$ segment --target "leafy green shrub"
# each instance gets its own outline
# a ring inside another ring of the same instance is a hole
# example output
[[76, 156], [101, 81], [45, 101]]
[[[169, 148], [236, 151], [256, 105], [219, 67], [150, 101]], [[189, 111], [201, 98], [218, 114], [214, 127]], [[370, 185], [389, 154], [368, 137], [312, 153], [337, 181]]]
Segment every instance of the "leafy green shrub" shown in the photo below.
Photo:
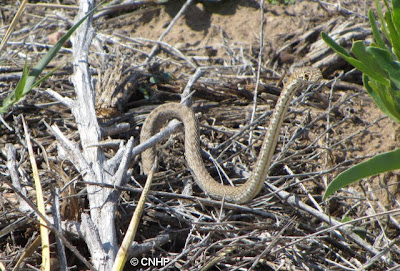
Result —
[[[354, 57], [341, 46], [324, 33], [321, 34], [324, 41], [338, 54], [348, 62], [363, 73], [363, 84], [369, 94], [380, 109], [387, 115], [395, 121], [400, 123], [400, 64], [398, 60], [400, 59], [400, 0], [392, 0], [391, 5], [385, 0], [384, 3], [388, 11], [384, 15], [379, 4], [379, 0], [375, 0], [375, 4], [378, 16], [381, 26], [379, 31], [373, 11], [370, 9], [368, 15], [373, 34], [374, 40], [368, 47], [363, 41], [355, 41], [352, 46], [351, 51]], [[324, 195], [324, 199], [340, 189], [363, 178], [385, 172], [400, 169], [400, 149], [381, 154], [354, 166], [338, 175], [329, 185]]]

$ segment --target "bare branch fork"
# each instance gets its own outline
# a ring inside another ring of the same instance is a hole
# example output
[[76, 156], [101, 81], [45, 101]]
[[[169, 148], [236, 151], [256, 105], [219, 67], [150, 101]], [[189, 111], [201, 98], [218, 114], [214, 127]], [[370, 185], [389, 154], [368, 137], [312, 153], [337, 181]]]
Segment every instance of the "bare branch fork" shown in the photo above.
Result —
[[[78, 145], [68, 140], [54, 124], [50, 129], [57, 139], [61, 148], [65, 151], [68, 157], [82, 174], [84, 180], [102, 184], [121, 185], [126, 178], [128, 163], [131, 157], [131, 151], [133, 144], [133, 140], [129, 141], [121, 156], [121, 162], [118, 168], [107, 165], [104, 152], [99, 147], [88, 147], [97, 145], [101, 139], [101, 130], [96, 117], [94, 99], [94, 88], [89, 71], [88, 60], [89, 50], [94, 34], [92, 23], [93, 19], [91, 15], [77, 30], [72, 38], [73, 48], [73, 59], [74, 73], [72, 77], [72, 81], [75, 87], [76, 96], [75, 100], [62, 97], [49, 90], [47, 92], [70, 108], [75, 118], [80, 136], [82, 151]], [[112, 265], [119, 247], [117, 241], [114, 222], [116, 205], [119, 193], [113, 189], [91, 185], [87, 185], [90, 214], [83, 214], [81, 228], [90, 252], [94, 266], [98, 270], [111, 270]], [[76, 20], [83, 17], [86, 13], [95, 7], [95, 0], [80, 1], [79, 13]]]

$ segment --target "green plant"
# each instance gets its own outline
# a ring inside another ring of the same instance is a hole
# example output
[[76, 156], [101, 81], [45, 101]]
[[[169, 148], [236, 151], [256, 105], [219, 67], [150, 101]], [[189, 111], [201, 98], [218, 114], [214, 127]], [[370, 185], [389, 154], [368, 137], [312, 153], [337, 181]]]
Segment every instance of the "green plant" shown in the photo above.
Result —
[[60, 39], [42, 58], [30, 71], [26, 61], [23, 71], [22, 76], [14, 90], [10, 92], [8, 96], [4, 99], [0, 108], [0, 114], [6, 113], [9, 108], [19, 101], [32, 89], [51, 76], [58, 68], [54, 69], [48, 73], [43, 77], [41, 79], [37, 80], [39, 76], [49, 63], [56, 55], [61, 48], [63, 44], [67, 41], [72, 34], [87, 18], [91, 14], [95, 11], [97, 7], [86, 14], [80, 21], [70, 28], [68, 32], [60, 38]]
[[[375, 4], [378, 16], [381, 26], [379, 31], [373, 11], [370, 9], [368, 14], [373, 34], [374, 40], [368, 47], [363, 41], [355, 41], [352, 46], [351, 51], [354, 57], [326, 34], [322, 33], [322, 39], [338, 54], [348, 62], [363, 73], [363, 84], [369, 94], [380, 109], [387, 115], [395, 121], [400, 123], [400, 64], [398, 61], [400, 58], [400, 0], [392, 0], [391, 5], [385, 0], [384, 3], [388, 11], [384, 15], [379, 4], [379, 0], [375, 0]], [[341, 188], [366, 177], [376, 175], [385, 172], [400, 169], [400, 149], [377, 155], [370, 159], [354, 166], [339, 174], [329, 185], [324, 195], [325, 199]]]

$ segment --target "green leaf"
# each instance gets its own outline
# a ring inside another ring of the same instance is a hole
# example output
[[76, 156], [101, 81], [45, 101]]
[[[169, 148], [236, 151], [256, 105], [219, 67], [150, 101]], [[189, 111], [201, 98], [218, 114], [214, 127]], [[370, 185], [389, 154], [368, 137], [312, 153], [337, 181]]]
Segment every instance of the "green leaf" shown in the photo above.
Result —
[[[392, 8], [387, 0], [383, 0], [387, 10], [384, 16], [378, 0], [374, 0], [382, 32], [390, 44], [386, 46], [384, 38], [379, 31], [372, 9], [368, 14], [375, 41], [375, 43], [367, 47], [364, 42], [360, 41], [354, 42], [351, 50], [354, 56], [353, 58], [344, 48], [337, 44], [324, 33], [321, 34], [324, 41], [342, 57], [348, 62], [363, 73], [363, 82], [366, 89], [374, 101], [383, 112], [394, 120], [400, 123], [400, 63], [396, 60], [400, 60], [400, 0], [391, 0]], [[338, 190], [363, 178], [394, 170], [400, 169], [400, 149], [378, 155], [370, 159], [352, 167], [339, 175], [329, 184], [324, 196], [324, 200]]]
[[29, 70], [27, 60], [26, 58], [23, 71], [21, 79], [18, 83], [15, 89], [15, 98], [17, 101], [21, 99], [23, 95], [23, 90], [26, 84], [26, 81]]
[[[385, 22], [383, 13], [379, 3], [379, 0], [373, 0], [375, 1], [375, 5], [379, 20], [381, 24], [381, 30], [384, 34], [387, 39], [389, 39], [389, 36], [388, 31], [386, 26], [386, 22]], [[387, 1], [385, 4], [387, 5]]]
[[[362, 72], [365, 73], [375, 79], [381, 83], [385, 85], [390, 85], [390, 81], [383, 76], [382, 77], [382, 72], [379, 71], [379, 73], [375, 75], [375, 63], [370, 67], [364, 63], [352, 57], [343, 47], [339, 45], [332, 39], [326, 34], [323, 31], [321, 34], [323, 40], [338, 54], [348, 62], [356, 68]], [[359, 49], [360, 51], [360, 46], [354, 42], [352, 50], [353, 50], [355, 45], [355, 49], [357, 53], [362, 54], [362, 52], [358, 52]], [[357, 42], [360, 43], [362, 42]]]
[[323, 200], [334, 193], [340, 189], [366, 177], [373, 176], [382, 173], [394, 170], [400, 169], [400, 149], [382, 154], [380, 154], [368, 160], [358, 164], [345, 171], [340, 174], [329, 184], [327, 189], [323, 197]]
[[352, 58], [350, 54], [344, 48], [338, 44], [324, 32], [321, 32], [321, 36], [324, 41], [334, 50], [343, 57], [346, 58]]
[[398, 0], [392, 0], [392, 12], [393, 10], [392, 17], [394, 25], [395, 28], [397, 33], [400, 33], [400, 1]]
[[389, 95], [393, 98], [394, 108], [393, 108], [397, 113], [395, 114], [400, 114], [400, 63], [394, 60], [392, 54], [386, 50], [380, 48], [372, 47], [367, 47], [367, 52], [374, 56], [375, 62], [381, 69], [386, 71], [390, 80]]
[[370, 79], [367, 75], [363, 74], [363, 82], [364, 86], [369, 94], [380, 109], [384, 113], [396, 122], [400, 122], [400, 115], [396, 107], [392, 97], [389, 92], [388, 87], [375, 81]]
[[363, 84], [365, 87], [368, 93], [373, 99], [374, 101], [383, 112], [387, 115], [391, 114], [390, 113], [385, 111], [387, 110], [387, 108], [383, 100], [379, 94], [378, 87], [372, 82], [371, 81], [367, 75], [363, 74]]
[[22, 76], [15, 89], [9, 93], [9, 95], [3, 100], [2, 105], [0, 108], [0, 114], [2, 114], [6, 113], [8, 108], [12, 106], [13, 104], [21, 99], [23, 90], [26, 83], [26, 80], [28, 72], [28, 66], [27, 61], [25, 61], [24, 70], [23, 68]]
[[[362, 41], [355, 41], [351, 49], [354, 55], [365, 65], [366, 69], [367, 70], [361, 71], [365, 73], [370, 77], [384, 84], [389, 86], [391, 81], [387, 80], [388, 76], [387, 72], [378, 65], [377, 66], [376, 60], [376, 56], [368, 51], [366, 46], [365, 45]], [[377, 49], [384, 51], [383, 49], [375, 47]]]
[[35, 82], [32, 86], [32, 88], [34, 88], [40, 84], [41, 83], [48, 79], [50, 77], [58, 70], [63, 66], [63, 64], [61, 65], [56, 67], [40, 79]]
[[382, 74], [386, 77], [388, 76], [386, 74], [387, 72], [392, 81], [396, 82], [397, 88], [400, 89], [400, 84], [397, 84], [397, 82], [400, 82], [400, 63], [396, 61], [395, 60], [393, 55], [388, 51], [387, 50], [375, 47], [367, 47], [366, 52], [373, 56], [375, 67], [379, 67], [381, 69], [375, 69], [375, 71], [379, 70], [382, 71], [386, 71], [386, 72]]
[[352, 220], [350, 217], [346, 216], [344, 216], [340, 222], [343, 223], [344, 223], [348, 222]]
[[395, 27], [392, 19], [391, 12], [389, 11], [385, 13], [385, 18], [386, 22], [389, 32], [389, 37], [391, 44], [393, 47], [393, 51], [398, 59], [400, 59], [400, 54], [399, 56], [400, 50], [400, 36]]
[[397, 111], [396, 112], [396, 116], [400, 114], [400, 63], [394, 60], [393, 55], [389, 52], [385, 50], [378, 48], [370, 47], [366, 50], [373, 55], [376, 60], [377, 64], [388, 73], [388, 76], [390, 80], [389, 94], [393, 100], [394, 106], [393, 110]]
[[139, 85], [137, 86], [137, 90], [141, 92], [146, 100], [149, 100], [150, 98], [150, 93], [147, 88]]
[[[102, 4], [100, 4], [90, 11], [64, 35], [60, 39], [41, 59], [33, 68], [28, 74], [26, 66], [25, 67], [22, 76], [15, 89], [4, 99], [1, 107], [0, 108], [0, 114], [4, 113], [13, 105], [17, 102], [25, 95], [35, 86], [44, 80], [40, 80], [35, 83], [37, 79], [49, 63], [56, 55], [63, 45], [69, 38], [76, 29]], [[45, 76], [47, 79], [51, 74], [49, 76]]]
[[90, 11], [77, 23], [69, 29], [69, 31], [60, 38], [60, 39], [46, 54], [37, 64], [31, 71], [28, 76], [26, 85], [25, 86], [23, 94], [25, 95], [26, 93], [30, 91], [34, 82], [51, 60], [55, 57], [58, 52], [62, 47], [62, 46], [70, 37], [79, 26], [95, 11], [97, 7], [96, 7]]
[[368, 13], [368, 15], [370, 22], [371, 28], [373, 33], [374, 39], [376, 42], [377, 46], [378, 46], [383, 49], [387, 49], [387, 48], [382, 38], [377, 26], [374, 14], [373, 13], [372, 9], [370, 9]]
[[149, 82], [153, 84], [156, 84], [158, 81], [156, 77], [155, 76], [151, 76], [153, 77], [150, 77]]

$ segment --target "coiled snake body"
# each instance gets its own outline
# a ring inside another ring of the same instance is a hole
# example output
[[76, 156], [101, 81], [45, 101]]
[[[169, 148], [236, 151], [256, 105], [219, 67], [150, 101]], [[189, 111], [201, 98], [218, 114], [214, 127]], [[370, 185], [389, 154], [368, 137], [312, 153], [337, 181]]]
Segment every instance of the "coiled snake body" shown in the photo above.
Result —
[[[197, 121], [192, 109], [181, 104], [174, 103], [170, 103], [159, 106], [150, 113], [144, 122], [139, 141], [143, 142], [159, 131], [166, 122], [175, 118], [183, 122], [184, 126], [185, 140], [185, 157], [193, 177], [196, 182], [204, 192], [214, 198], [221, 199], [240, 204], [248, 202], [258, 194], [262, 187], [268, 172], [272, 157], [274, 153], [283, 121], [293, 95], [297, 90], [308, 85], [317, 83], [322, 77], [321, 73], [318, 69], [310, 67], [304, 67], [298, 69], [290, 75], [286, 83], [277, 102], [275, 111], [272, 116], [269, 128], [266, 134], [254, 169], [249, 179], [242, 185], [235, 187], [222, 184], [213, 179], [206, 169], [200, 154], [200, 149], [199, 130]], [[147, 174], [152, 167], [156, 152], [155, 147], [146, 150], [142, 154], [142, 165], [144, 173]]]

